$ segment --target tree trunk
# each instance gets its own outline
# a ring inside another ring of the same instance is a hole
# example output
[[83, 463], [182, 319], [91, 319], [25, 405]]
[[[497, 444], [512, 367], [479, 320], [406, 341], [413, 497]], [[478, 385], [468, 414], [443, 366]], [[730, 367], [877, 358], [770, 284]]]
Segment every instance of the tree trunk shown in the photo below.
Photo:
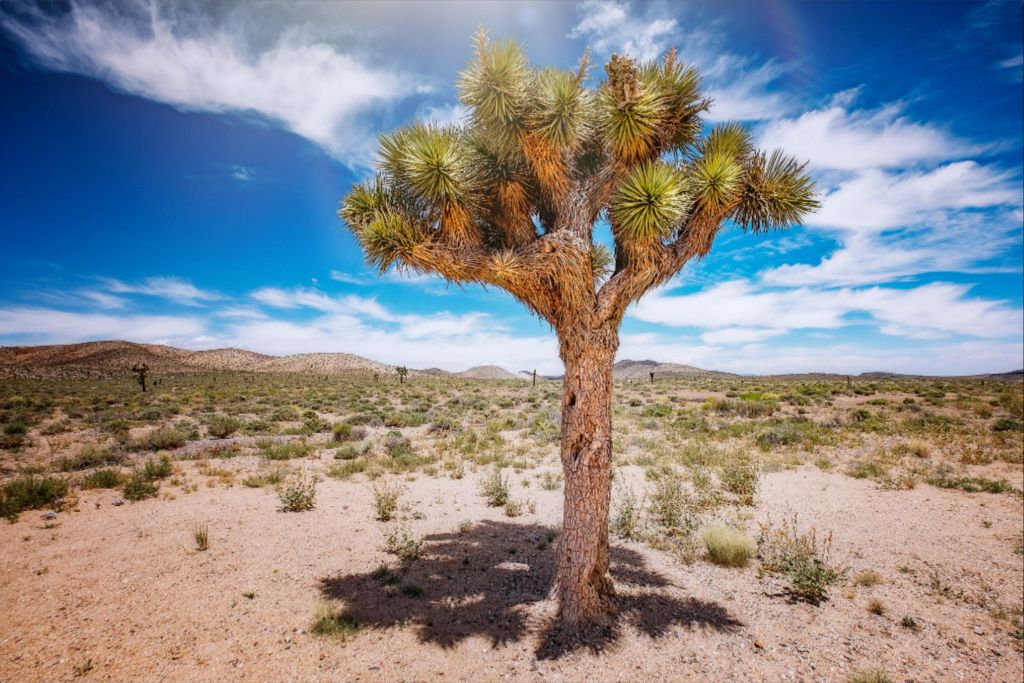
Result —
[[564, 515], [556, 568], [555, 589], [559, 602], [559, 616], [564, 625], [606, 623], [613, 611], [614, 588], [609, 572], [608, 524], [611, 486], [611, 400], [613, 363], [618, 344], [617, 330], [607, 327], [596, 330], [581, 330], [560, 334], [560, 349], [565, 368], [561, 425], [561, 456], [564, 474]]

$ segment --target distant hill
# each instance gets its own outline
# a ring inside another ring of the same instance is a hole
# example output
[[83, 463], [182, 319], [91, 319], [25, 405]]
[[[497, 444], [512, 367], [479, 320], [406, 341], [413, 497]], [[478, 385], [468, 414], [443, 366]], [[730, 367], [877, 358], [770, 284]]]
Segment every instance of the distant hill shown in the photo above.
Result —
[[514, 379], [520, 380], [524, 378], [496, 365], [487, 365], [483, 366], [477, 366], [459, 373], [454, 373], [454, 376], [470, 379], [501, 379], [499, 380]]
[[631, 380], [649, 380], [650, 373], [654, 371], [655, 379], [661, 377], [738, 377], [738, 375], [722, 372], [705, 370], [689, 365], [673, 363], [663, 363], [651, 360], [622, 360], [615, 363], [613, 373], [614, 379]]
[[321, 374], [335, 374], [354, 371], [393, 372], [392, 366], [355, 355], [342, 353], [316, 353], [278, 357], [234, 348], [193, 351], [162, 345], [143, 344], [121, 341], [102, 341], [76, 344], [27, 347], [0, 347], [0, 377], [78, 378], [119, 376], [125, 374], [128, 367], [136, 363], [146, 363], [155, 374], [171, 374], [204, 371], [282, 372]]
[[[348, 353], [316, 353], [275, 356], [234, 348], [192, 351], [164, 345], [136, 343], [116, 340], [61, 345], [0, 347], [0, 378], [83, 378], [124, 377], [134, 363], [146, 363], [155, 375], [215, 371], [232, 371], [262, 373], [287, 373], [331, 375], [353, 372], [395, 373], [395, 366]], [[698, 378], [739, 378], [736, 374], [707, 370], [688, 365], [647, 360], [621, 360], [614, 365], [614, 379], [647, 382], [652, 371], [656, 379], [671, 377]], [[435, 368], [420, 370], [410, 369], [410, 376], [488, 380], [532, 380], [532, 371], [511, 372], [494, 364], [470, 368], [462, 372], [452, 372]], [[969, 376], [961, 379], [985, 379], [1015, 382], [1024, 382], [1024, 369], [1011, 372]], [[797, 381], [845, 379], [845, 375], [822, 373], [769, 376]], [[926, 377], [886, 372], [866, 372], [857, 376], [863, 379], [917, 379]], [[548, 376], [537, 378], [559, 380], [561, 376]]]

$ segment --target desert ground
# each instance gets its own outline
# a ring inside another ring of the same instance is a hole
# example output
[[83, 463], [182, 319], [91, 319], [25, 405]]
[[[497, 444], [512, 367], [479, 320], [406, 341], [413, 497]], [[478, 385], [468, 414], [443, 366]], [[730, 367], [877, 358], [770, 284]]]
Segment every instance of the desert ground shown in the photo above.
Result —
[[1020, 681], [1024, 676], [1024, 465], [1022, 383], [992, 379], [658, 377], [617, 381], [614, 394], [615, 468], [611, 528], [619, 613], [615, 626], [572, 637], [550, 626], [554, 607], [548, 593], [563, 504], [558, 453], [560, 381], [473, 380], [413, 373], [404, 384], [387, 372], [260, 373], [194, 370], [151, 374], [145, 394], [128, 373], [94, 379], [68, 377], [0, 379], [0, 507], [10, 522], [0, 524], [0, 681], [639, 681]]

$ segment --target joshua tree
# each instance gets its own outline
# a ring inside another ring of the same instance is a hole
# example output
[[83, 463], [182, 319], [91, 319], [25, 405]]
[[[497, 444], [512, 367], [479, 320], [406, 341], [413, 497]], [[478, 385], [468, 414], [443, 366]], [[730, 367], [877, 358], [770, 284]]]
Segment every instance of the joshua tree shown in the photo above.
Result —
[[404, 383], [405, 380], [408, 374], [408, 369], [404, 366], [396, 366], [396, 372], [399, 378], [400, 383]]
[[132, 366], [131, 371], [136, 374], [136, 378], [143, 392], [146, 392], [146, 377], [149, 371], [148, 364], [144, 363], [137, 363]]
[[654, 384], [654, 378], [655, 374], [652, 370], [649, 374], [651, 383]]
[[[455, 283], [477, 282], [501, 287], [550, 324], [557, 335], [565, 369], [561, 419], [561, 458], [564, 471], [564, 516], [554, 581], [561, 622], [567, 625], [607, 621], [614, 608], [614, 588], [609, 573], [608, 521], [610, 494], [612, 372], [621, 321], [628, 306], [652, 288], [666, 282], [691, 259], [705, 257], [723, 223], [730, 220], [748, 232], [762, 233], [794, 224], [815, 207], [814, 186], [801, 164], [780, 152], [756, 151], [745, 128], [731, 122], [706, 131], [700, 117], [712, 102], [701, 95], [699, 73], [679, 61], [674, 50], [655, 63], [639, 64], [627, 56], [611, 55], [603, 82], [589, 88], [590, 60], [585, 52], [576, 70], [533, 69], [515, 41], [492, 45], [480, 30], [474, 56], [459, 79], [459, 97], [470, 113], [462, 125], [448, 126], [414, 123], [380, 138], [380, 171], [374, 180], [353, 187], [338, 212], [362, 245], [368, 263], [384, 271], [391, 267], [435, 273]], [[611, 224], [612, 249], [594, 241], [594, 225], [604, 218]]]

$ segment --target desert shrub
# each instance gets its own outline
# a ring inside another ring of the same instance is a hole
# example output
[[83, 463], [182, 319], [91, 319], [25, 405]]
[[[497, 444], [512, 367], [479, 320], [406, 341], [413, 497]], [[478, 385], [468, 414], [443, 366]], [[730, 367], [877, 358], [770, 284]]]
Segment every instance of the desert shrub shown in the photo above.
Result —
[[506, 501], [504, 507], [504, 512], [507, 517], [517, 517], [523, 514], [524, 506], [524, 501], [510, 497]]
[[831, 533], [819, 541], [816, 529], [801, 533], [798, 529], [797, 517], [795, 513], [779, 527], [775, 527], [770, 520], [761, 526], [757, 544], [758, 554], [765, 572], [782, 574], [789, 580], [788, 592], [796, 600], [817, 604], [826, 599], [829, 586], [840, 578], [844, 571], [833, 565], [831, 557], [832, 538]]
[[398, 510], [402, 489], [400, 486], [383, 483], [372, 487], [376, 517], [380, 521], [389, 521], [394, 518], [395, 514]]
[[396, 555], [401, 561], [408, 561], [418, 558], [421, 552], [423, 543], [422, 538], [415, 536], [407, 525], [396, 522], [385, 534], [385, 550], [389, 553]]
[[849, 679], [849, 683], [895, 683], [891, 677], [882, 669], [870, 669], [853, 674]]
[[866, 609], [873, 614], [880, 616], [884, 615], [886, 609], [884, 604], [881, 600], [877, 598], [873, 598], [869, 603]]
[[424, 589], [418, 585], [406, 582], [401, 584], [399, 587], [399, 592], [406, 597], [415, 598], [421, 598], [424, 594]]
[[873, 570], [866, 570], [859, 573], [854, 577], [853, 582], [856, 586], [869, 587], [882, 583], [882, 576]]
[[391, 430], [385, 435], [383, 443], [385, 451], [393, 458], [399, 458], [413, 455], [413, 449], [410, 441], [397, 430]]
[[673, 529], [682, 527], [686, 513], [686, 503], [688, 496], [683, 479], [673, 471], [657, 480], [649, 505], [651, 512], [657, 521], [665, 528]]
[[130, 449], [134, 451], [147, 451], [164, 450], [178, 448], [185, 445], [188, 439], [188, 435], [182, 429], [171, 427], [157, 429], [145, 435], [130, 441], [129, 444]]
[[108, 468], [96, 470], [84, 477], [80, 484], [81, 489], [95, 489], [116, 488], [123, 482], [123, 475], [117, 470]]
[[511, 496], [510, 491], [510, 485], [508, 479], [502, 475], [501, 468], [496, 465], [489, 475], [481, 483], [481, 494], [485, 499], [489, 507], [503, 507], [507, 503]]
[[1020, 495], [1021, 491], [1017, 489], [1004, 479], [995, 480], [982, 477], [958, 476], [953, 476], [940, 471], [928, 479], [928, 483], [938, 488], [951, 489], [960, 489], [966, 492], [1007, 493]]
[[313, 446], [304, 441], [278, 442], [267, 441], [259, 444], [261, 456], [268, 460], [277, 461], [288, 460], [294, 458], [300, 458], [309, 456], [313, 451]]
[[878, 478], [888, 474], [888, 468], [878, 462], [870, 460], [853, 463], [847, 470], [847, 475], [857, 479]]
[[346, 611], [340, 611], [328, 602], [324, 601], [319, 603], [314, 614], [314, 620], [310, 630], [313, 634], [320, 636], [335, 637], [344, 639], [354, 634], [358, 629], [358, 623], [354, 615]]
[[353, 431], [353, 427], [350, 423], [344, 422], [336, 422], [332, 428], [332, 437], [334, 441], [339, 443], [352, 440]]
[[124, 459], [124, 455], [112, 451], [109, 447], [86, 444], [77, 455], [62, 458], [57, 461], [57, 468], [62, 471], [77, 471], [105, 465], [112, 465], [121, 463]]
[[325, 470], [325, 474], [333, 478], [345, 478], [365, 471], [369, 464], [367, 460], [360, 458], [330, 465]]
[[741, 505], [753, 505], [759, 481], [759, 467], [757, 462], [749, 456], [742, 456], [733, 459], [725, 464], [720, 471], [719, 477], [723, 487], [728, 491], [738, 496]]
[[1024, 431], [1024, 421], [1010, 418], [1000, 418], [993, 423], [992, 427], [992, 431], [997, 432]]
[[159, 490], [159, 485], [152, 480], [144, 476], [143, 471], [136, 470], [123, 484], [121, 489], [123, 497], [127, 500], [132, 501], [138, 501], [157, 496]]
[[307, 411], [304, 417], [302, 431], [311, 434], [331, 431], [332, 425], [312, 411]]
[[920, 629], [920, 625], [916, 619], [916, 618], [910, 615], [905, 615], [900, 622], [901, 626], [911, 631], [917, 631]]
[[902, 456], [907, 455], [922, 459], [927, 458], [931, 455], [931, 446], [927, 443], [923, 441], [915, 439], [901, 442], [893, 447], [893, 453], [898, 456]]
[[279, 510], [283, 512], [298, 512], [314, 510], [315, 505], [317, 481], [315, 477], [303, 476], [281, 486], [278, 491], [278, 495], [280, 502]]
[[777, 401], [768, 399], [754, 400], [735, 400], [727, 398], [725, 399], [712, 399], [705, 403], [705, 408], [713, 411], [721, 415], [733, 415], [746, 418], [757, 418], [771, 416], [777, 410]]
[[67, 494], [68, 485], [66, 480], [54, 477], [39, 477], [32, 474], [28, 474], [9, 481], [0, 488], [0, 515], [15, 522], [20, 512], [31, 509], [38, 509], [54, 505]]
[[713, 563], [731, 567], [744, 567], [755, 554], [757, 549], [754, 541], [741, 531], [729, 525], [722, 523], [716, 523], [704, 528], [700, 533], [700, 539], [708, 553], [709, 557]]
[[394, 412], [384, 416], [383, 422], [386, 427], [400, 428], [417, 427], [425, 424], [428, 420], [426, 412]]
[[172, 474], [173, 468], [171, 461], [168, 455], [164, 454], [157, 459], [150, 459], [145, 463], [141, 472], [142, 476], [149, 481], [153, 481], [165, 478]]
[[226, 438], [230, 436], [240, 429], [242, 425], [239, 419], [233, 416], [222, 414], [216, 414], [207, 419], [207, 430], [210, 436], [217, 438]]
[[549, 471], [546, 471], [541, 474], [540, 480], [541, 488], [546, 491], [554, 491], [561, 487], [563, 479], [561, 473]]
[[614, 514], [610, 518], [610, 531], [623, 538], [634, 539], [640, 538], [643, 507], [643, 503], [632, 490], [627, 488], [623, 490], [618, 499]]
[[197, 551], [206, 551], [209, 546], [209, 541], [208, 526], [205, 524], [196, 524], [193, 529], [193, 537]]
[[333, 458], [339, 460], [352, 460], [359, 456], [359, 451], [354, 444], [348, 443], [350, 444], [345, 444], [335, 449]]
[[672, 407], [669, 405], [661, 403], [646, 406], [640, 413], [641, 417], [666, 417], [672, 415]]

